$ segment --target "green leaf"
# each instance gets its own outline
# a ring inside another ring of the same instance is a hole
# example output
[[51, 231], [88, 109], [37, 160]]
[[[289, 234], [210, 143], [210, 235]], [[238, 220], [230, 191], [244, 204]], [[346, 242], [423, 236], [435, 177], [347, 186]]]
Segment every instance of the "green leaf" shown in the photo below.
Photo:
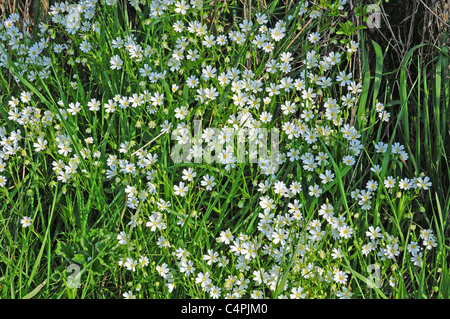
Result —
[[22, 298], [23, 299], [30, 299], [32, 298], [45, 286], [47, 282], [45, 281], [44, 281], [29, 293]]
[[84, 264], [86, 262], [86, 258], [85, 255], [81, 254], [75, 254], [73, 258], [72, 257], [72, 261], [73, 261], [80, 264]]
[[57, 254], [63, 256], [68, 259], [70, 260], [74, 257], [74, 253], [72, 248], [64, 242], [58, 241], [57, 247], [55, 251], [56, 253]]
[[92, 264], [91, 268], [94, 273], [99, 274], [103, 274], [103, 270], [104, 270], [100, 261], [98, 260], [99, 259], [95, 260]]

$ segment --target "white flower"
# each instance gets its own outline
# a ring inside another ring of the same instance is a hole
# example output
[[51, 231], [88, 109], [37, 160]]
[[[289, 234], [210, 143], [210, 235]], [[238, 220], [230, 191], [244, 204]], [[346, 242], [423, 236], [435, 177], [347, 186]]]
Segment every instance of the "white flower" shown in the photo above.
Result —
[[352, 296], [352, 292], [347, 289], [347, 287], [342, 287], [342, 291], [337, 291], [336, 293], [337, 297], [339, 297], [341, 299], [350, 299]]
[[344, 238], [345, 239], [349, 239], [353, 233], [353, 229], [347, 225], [345, 225], [339, 228], [339, 233], [340, 237]]
[[80, 50], [85, 53], [89, 52], [91, 49], [91, 44], [85, 39], [80, 45]]
[[187, 168], [189, 169], [184, 169], [182, 172], [182, 179], [185, 180], [189, 181], [193, 181], [193, 180], [196, 176], [197, 175], [191, 167]]
[[345, 284], [347, 281], [348, 276], [345, 272], [338, 270], [334, 273], [334, 281], [341, 284]]
[[394, 177], [390, 176], [386, 178], [383, 182], [385, 187], [387, 188], [391, 188], [395, 187], [396, 182]]
[[122, 245], [124, 245], [128, 243], [127, 233], [126, 235], [125, 231], [121, 231], [117, 236], [118, 241], [119, 239], [119, 244]]
[[24, 103], [28, 103], [31, 99], [31, 93], [27, 92], [22, 92], [21, 95], [21, 101]]
[[208, 266], [209, 265], [213, 265], [212, 264], [217, 262], [218, 260], [219, 255], [218, 253], [213, 251], [213, 249], [209, 249], [207, 255], [206, 253], [203, 257], [203, 260], [207, 261]]
[[129, 292], [124, 292], [123, 296], [125, 300], [126, 299], [135, 299], [137, 298], [133, 295], [132, 291], [127, 291]]
[[322, 192], [322, 189], [319, 188], [319, 185], [316, 184], [314, 185], [309, 186], [309, 194], [310, 196], [319, 197]]
[[134, 272], [136, 271], [136, 267], [138, 263], [137, 260], [131, 259], [133, 258], [128, 257], [126, 260], [126, 261], [124, 265], [127, 269], [132, 271]]
[[420, 252], [420, 247], [417, 242], [413, 241], [412, 241], [408, 244], [407, 248], [410, 253], [414, 256], [417, 255], [418, 252]]
[[36, 152], [38, 152], [46, 149], [46, 145], [48, 144], [48, 141], [44, 139], [42, 138], [44, 137], [39, 136], [37, 140], [37, 142], [33, 143], [33, 145], [35, 148]]
[[32, 219], [29, 217], [28, 216], [24, 216], [20, 221], [20, 224], [21, 222], [23, 228], [27, 228], [27, 227], [31, 226], [32, 222]]
[[356, 42], [352, 40], [351, 39], [350, 43], [347, 44], [347, 52], [351, 53], [356, 52], [359, 46], [359, 43]]
[[260, 204], [261, 208], [265, 209], [264, 210], [264, 212], [268, 212], [271, 210], [275, 209], [274, 200], [267, 196], [263, 196], [262, 198], [261, 196]]
[[370, 226], [368, 231], [366, 231], [366, 236], [368, 236], [371, 240], [375, 240], [379, 238], [382, 238], [382, 232], [381, 228], [377, 226], [375, 229], [373, 226]]
[[100, 108], [100, 102], [96, 99], [94, 98], [89, 101], [87, 105], [88, 105], [90, 111], [98, 111]]
[[203, 176], [203, 180], [201, 181], [201, 185], [204, 187], [206, 187], [206, 190], [211, 191], [212, 191], [212, 187], [213, 187], [217, 184], [214, 182], [214, 178], [213, 176], [209, 176], [209, 174]]
[[319, 33], [317, 32], [313, 32], [308, 36], [308, 40], [313, 44], [317, 43], [320, 39], [321, 37]]
[[270, 34], [270, 35], [273, 40], [278, 42], [279, 41], [285, 37], [286, 28], [277, 23], [275, 26], [275, 28], [271, 29]]
[[156, 266], [156, 269], [160, 276], [163, 276], [161, 277], [166, 278], [168, 273], [169, 273], [169, 269], [167, 264], [165, 263], [164, 263], [160, 266]]
[[183, 120], [185, 118], [188, 113], [186, 106], [182, 106], [175, 109], [175, 117], [181, 120]]
[[225, 230], [227, 231], [223, 231], [220, 233], [220, 237], [218, 238], [218, 242], [222, 242], [226, 244], [227, 245], [229, 245], [232, 240], [234, 240], [234, 237], [229, 229]]
[[429, 177], [425, 176], [424, 178], [420, 177], [419, 176], [416, 180], [416, 184], [419, 189], [421, 189], [428, 190], [429, 186], [430, 188], [432, 184], [429, 180], [430, 180]]
[[293, 289], [292, 287], [290, 298], [293, 299], [304, 299], [306, 296], [305, 292], [304, 294], [303, 292], [303, 288], [301, 287], [294, 287]]
[[175, 12], [184, 15], [186, 14], [188, 9], [190, 8], [189, 4], [188, 4], [183, 0], [179, 1], [178, 0], [175, 4]]
[[181, 195], [179, 196], [184, 197], [187, 193], [189, 189], [187, 186], [185, 186], [184, 182], [180, 182], [178, 186], [176, 184], [174, 187], [174, 191], [175, 195]]
[[74, 103], [72, 101], [69, 105], [69, 107], [68, 111], [71, 115], [75, 115], [79, 112], [81, 111], [81, 104], [78, 102]]
[[116, 69], [119, 70], [122, 68], [123, 63], [122, 59], [117, 55], [113, 55], [115, 56], [112, 56], [110, 61], [111, 65], [111, 69], [116, 70]]
[[350, 155], [348, 155], [343, 158], [343, 162], [347, 165], [350, 166], [354, 165], [355, 161], [354, 157]]

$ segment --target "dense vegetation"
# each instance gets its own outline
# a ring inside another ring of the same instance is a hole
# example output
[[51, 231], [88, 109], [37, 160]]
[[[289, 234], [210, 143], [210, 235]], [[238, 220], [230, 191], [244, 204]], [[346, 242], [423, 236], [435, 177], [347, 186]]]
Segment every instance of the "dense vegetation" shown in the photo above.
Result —
[[4, 6], [0, 35], [0, 290], [1, 298], [448, 298], [450, 292], [448, 258], [450, 194], [449, 187], [449, 119], [448, 7], [413, 1], [390, 15], [397, 2], [318, 1], [84, 0], [77, 2], [36, 2], [29, 6]]

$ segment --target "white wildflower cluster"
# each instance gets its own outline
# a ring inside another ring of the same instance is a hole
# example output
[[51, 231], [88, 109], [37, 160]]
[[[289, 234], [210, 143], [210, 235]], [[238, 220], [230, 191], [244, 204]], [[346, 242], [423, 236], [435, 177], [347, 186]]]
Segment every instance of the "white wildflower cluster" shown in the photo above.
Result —
[[[186, 294], [214, 298], [352, 298], [352, 273], [347, 266], [352, 254], [361, 254], [367, 263], [375, 260], [390, 268], [406, 253], [414, 265], [423, 267], [425, 253], [438, 245], [432, 229], [422, 228], [419, 235], [412, 232], [407, 244], [399, 226], [385, 230], [390, 225], [381, 216], [386, 213], [391, 219], [403, 213], [404, 207], [395, 207], [397, 197], [409, 203], [433, 185], [424, 173], [408, 177], [391, 167], [393, 162], [406, 166], [408, 151], [401, 143], [378, 140], [366, 146], [359, 118], [356, 125], [351, 115], [359, 101], [363, 85], [345, 66], [360, 44], [350, 40], [332, 50], [322, 46], [324, 35], [316, 30], [305, 35], [306, 51], [301, 57], [289, 43], [305, 16], [319, 20], [324, 13], [321, 8], [302, 0], [287, 19], [269, 22], [269, 14], [257, 11], [251, 19], [239, 19], [226, 30], [222, 24], [203, 17], [208, 0], [131, 0], [127, 2], [137, 13], [149, 12], [139, 24], [146, 32], [122, 32], [112, 35], [102, 31], [102, 22], [95, 19], [100, 12], [114, 12], [117, 0], [82, 0], [76, 4], [56, 3], [50, 7], [51, 25], [40, 25], [41, 40], [34, 42], [13, 14], [4, 21], [0, 33], [5, 48], [0, 51], [0, 65], [11, 72], [17, 82], [23, 79], [37, 86], [33, 93], [24, 89], [10, 97], [2, 112], [7, 118], [0, 120], [0, 190], [6, 193], [17, 177], [10, 167], [22, 161], [49, 178], [52, 186], [61, 184], [69, 195], [80, 200], [81, 187], [91, 181], [93, 195], [107, 193], [108, 203], [89, 197], [100, 219], [115, 219], [111, 228], [120, 250], [116, 265], [133, 281], [134, 274], [163, 281], [168, 295], [186, 287]], [[84, 70], [89, 76], [56, 74], [52, 93], [48, 98], [46, 80], [51, 78], [51, 56], [56, 56], [68, 70]], [[374, 125], [389, 125], [390, 114], [379, 101], [373, 111]], [[21, 216], [22, 227], [31, 227], [33, 217]], [[348, 1], [340, 0], [329, 5], [342, 10]], [[55, 35], [58, 31], [72, 40], [61, 43]], [[279, 138], [272, 147], [269, 136], [272, 132]], [[195, 132], [194, 120], [200, 122], [201, 132]], [[391, 274], [391, 287], [395, 286], [396, 274]], [[136, 298], [130, 289], [123, 297]], [[108, 216], [113, 209], [119, 212], [118, 216]], [[172, 159], [182, 151], [176, 163]]]

